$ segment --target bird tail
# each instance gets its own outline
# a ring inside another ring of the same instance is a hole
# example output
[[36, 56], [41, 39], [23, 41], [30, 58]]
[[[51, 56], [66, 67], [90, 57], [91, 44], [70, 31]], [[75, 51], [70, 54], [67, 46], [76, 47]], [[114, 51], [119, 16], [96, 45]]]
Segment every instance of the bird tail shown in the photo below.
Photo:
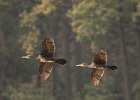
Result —
[[56, 63], [63, 65], [67, 63], [67, 60], [65, 59], [59, 59], [55, 60], [55, 64]]

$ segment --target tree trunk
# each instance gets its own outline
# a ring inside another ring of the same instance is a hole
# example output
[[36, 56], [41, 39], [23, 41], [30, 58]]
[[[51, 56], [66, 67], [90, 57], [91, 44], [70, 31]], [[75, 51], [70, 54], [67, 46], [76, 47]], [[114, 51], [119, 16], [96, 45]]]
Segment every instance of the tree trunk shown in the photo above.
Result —
[[128, 56], [127, 49], [125, 41], [125, 38], [124, 33], [125, 35], [124, 27], [122, 21], [120, 21], [119, 26], [120, 32], [119, 33], [120, 39], [121, 49], [123, 61], [123, 68], [122, 66], [123, 70], [123, 74], [124, 84], [124, 88], [125, 100], [133, 100], [131, 98], [131, 94], [130, 83], [128, 77], [129, 76], [128, 73], [128, 68], [129, 70], [128, 65]]
[[[72, 93], [71, 92], [71, 74], [70, 63], [67, 63], [65, 71], [65, 78], [66, 84], [65, 82], [66, 92], [66, 100], [71, 100]], [[70, 61], [70, 54], [69, 56], [70, 52], [69, 53], [70, 50], [70, 46], [69, 41], [70, 43], [69, 39], [70, 41], [70, 34], [66, 33], [65, 38], [65, 55], [67, 59], [67, 61]]]
[[55, 66], [53, 69], [53, 96], [57, 98], [57, 84], [58, 84], [57, 80], [58, 76], [57, 78], [57, 72]]
[[[134, 23], [137, 34], [137, 57], [138, 55], [137, 64], [138, 68], [140, 69], [140, 26], [139, 28], [140, 24], [140, 16], [137, 17], [137, 22]], [[139, 79], [140, 78], [140, 74], [138, 74]]]
[[[139, 34], [140, 30], [140, 28], [137, 34], [138, 40], [137, 38], [138, 42], [137, 40], [138, 52], [138, 59], [137, 63], [139, 70], [140, 68], [140, 32]], [[140, 78], [140, 73], [139, 76]]]
[[[57, 90], [59, 86], [58, 85], [60, 80], [59, 77], [57, 70], [58, 72], [57, 68], [58, 70], [59, 65], [54, 65], [53, 72], [53, 96], [54, 96], [56, 100], [58, 99], [58, 95], [56, 94], [59, 94]], [[60, 34], [58, 34], [54, 37], [55, 41], [55, 45], [58, 45], [60, 39], [60, 35], [59, 37]], [[57, 51], [59, 50], [56, 50], [55, 55], [56, 53], [59, 58], [60, 54], [59, 56], [60, 52]], [[57, 27], [55, 27], [56, 29], [57, 31]], [[57, 59], [59, 59], [58, 57]], [[52, 28], [53, 28], [53, 27], [52, 26]], [[57, 32], [55, 34], [58, 32], [54, 31]], [[56, 47], [57, 49], [57, 46]]]
[[[76, 86], [77, 92], [75, 93], [79, 93], [82, 89], [83, 84], [81, 83], [83, 83], [82, 80], [82, 69], [81, 68], [77, 68], [76, 71], [76, 75], [75, 73], [76, 78], [75, 83], [76, 81]], [[82, 63], [80, 62], [81, 56], [80, 57], [82, 49], [81, 51], [80, 49], [80, 43], [75, 42], [75, 60], [76, 64], [74, 65]], [[84, 56], [84, 55], [83, 54], [83, 56]]]
[[3, 100], [2, 93], [3, 93], [4, 83], [5, 76], [7, 65], [7, 61], [6, 63], [7, 60], [5, 58], [6, 51], [6, 47], [5, 42], [4, 35], [1, 31], [0, 29], [0, 100]]
[[71, 58], [70, 52], [71, 48], [70, 44], [71, 44], [70, 42], [71, 38], [72, 34], [71, 36], [72, 30], [71, 32], [72, 28], [71, 30], [70, 20], [66, 15], [67, 11], [71, 8], [72, 0], [63, 0], [63, 2], [65, 6], [64, 5], [61, 9], [63, 10], [61, 11], [64, 11], [63, 15], [61, 17], [61, 21], [63, 22], [60, 22], [62, 26], [61, 27], [62, 30], [60, 31], [64, 33], [64, 45], [65, 45], [64, 49], [64, 53], [66, 58], [68, 62], [65, 67], [65, 83], [66, 81], [65, 86], [66, 90], [65, 95], [66, 99], [64, 100], [72, 100], [72, 92], [71, 73], [70, 62], [71, 64], [70, 60], [71, 62], [70, 58]]
[[[5, 74], [5, 70], [0, 68], [0, 100], [3, 100], [2, 93], [3, 93], [4, 83]], [[4, 65], [4, 62], [2, 62], [3, 64], [2, 63], [0, 67]], [[1, 61], [1, 60], [0, 59], [0, 61]]]
[[63, 17], [62, 18], [65, 23], [64, 22], [62, 26], [63, 26], [62, 30], [64, 34], [65, 32], [64, 39], [64, 47], [65, 45], [64, 49], [64, 53], [66, 58], [68, 62], [66, 65], [65, 70], [65, 83], [66, 81], [65, 85], [66, 91], [65, 97], [66, 95], [66, 100], [72, 100], [72, 88], [71, 83], [72, 85], [71, 80], [71, 70], [70, 65], [71, 61], [70, 63], [71, 59], [70, 61], [71, 55], [70, 54], [71, 48], [70, 43], [71, 45], [70, 41], [71, 39], [71, 35], [72, 31], [71, 33], [71, 28], [69, 24], [69, 19], [65, 16]]

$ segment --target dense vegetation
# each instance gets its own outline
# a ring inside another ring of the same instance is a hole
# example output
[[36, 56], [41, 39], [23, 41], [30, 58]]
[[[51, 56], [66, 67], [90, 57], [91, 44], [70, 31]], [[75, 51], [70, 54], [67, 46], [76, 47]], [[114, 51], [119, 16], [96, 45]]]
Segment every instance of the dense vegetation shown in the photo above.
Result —
[[[41, 99], [49, 100], [139, 100], [140, 96], [140, 72], [139, 74], [140, 65], [140, 0], [0, 0], [0, 100], [43, 100]], [[36, 61], [32, 61], [21, 59], [21, 56], [27, 53], [32, 53], [39, 54], [43, 37], [50, 33], [55, 40], [56, 44], [56, 57], [65, 58], [69, 61], [65, 66], [61, 66], [57, 64], [54, 65], [54, 69], [49, 78], [48, 82], [40, 82], [38, 79], [38, 71], [39, 65]], [[112, 63], [117, 65], [119, 67], [118, 71], [105, 70], [106, 72], [103, 79], [98, 87], [93, 87], [90, 83], [90, 76], [91, 70], [86, 68], [78, 68], [74, 65], [84, 62], [90, 63], [93, 59], [94, 53], [100, 49], [105, 49], [108, 53], [108, 63]]]

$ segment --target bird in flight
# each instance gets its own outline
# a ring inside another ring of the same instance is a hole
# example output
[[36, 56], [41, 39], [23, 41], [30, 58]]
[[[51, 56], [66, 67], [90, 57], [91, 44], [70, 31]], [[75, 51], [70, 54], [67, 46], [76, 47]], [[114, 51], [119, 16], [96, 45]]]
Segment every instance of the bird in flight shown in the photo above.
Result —
[[43, 81], [47, 80], [50, 75], [50, 74], [52, 71], [54, 63], [57, 63], [63, 65], [67, 63], [68, 62], [64, 59], [58, 59], [54, 58], [55, 48], [55, 44], [54, 39], [49, 36], [46, 36], [43, 41], [42, 44], [41, 52], [40, 54], [36, 56], [34, 55], [30, 55], [22, 56], [22, 58], [27, 59], [31, 59], [39, 61], [40, 66], [39, 67], [39, 78], [42, 82]]
[[107, 68], [113, 70], [117, 70], [118, 67], [114, 65], [110, 65], [106, 64], [107, 62], [107, 53], [103, 50], [99, 50], [95, 55], [93, 62], [91, 64], [83, 63], [76, 65], [78, 67], [87, 67], [92, 69], [91, 78], [91, 84], [92, 82], [93, 86], [97, 86], [102, 78], [104, 74], [105, 70], [105, 68]]

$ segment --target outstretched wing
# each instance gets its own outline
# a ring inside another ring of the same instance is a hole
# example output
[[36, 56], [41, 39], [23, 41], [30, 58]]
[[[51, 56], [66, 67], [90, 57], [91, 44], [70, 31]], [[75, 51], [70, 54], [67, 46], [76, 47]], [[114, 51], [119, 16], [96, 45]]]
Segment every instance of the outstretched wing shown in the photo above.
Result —
[[97, 86], [99, 83], [104, 74], [104, 68], [103, 67], [101, 68], [97, 69], [99, 68], [94, 68], [91, 74], [91, 83], [95, 86]]
[[[41, 57], [45, 59], [46, 61], [53, 60], [53, 56], [55, 52], [55, 44], [53, 38], [49, 37], [51, 36], [46, 36], [43, 41], [42, 44]], [[39, 73], [39, 79], [43, 81], [47, 80], [50, 75], [50, 72], [51, 74], [53, 67], [53, 63], [55, 62], [40, 62]]]
[[55, 63], [62, 64], [63, 65], [67, 63], [68, 62], [64, 59], [57, 59], [53, 58], [53, 56], [55, 52], [55, 46], [54, 39], [49, 36], [46, 36], [43, 41], [42, 44], [41, 56], [45, 58], [46, 60], [46, 58], [51, 60], [55, 62]]
[[46, 62], [50, 63], [54, 62], [54, 61], [50, 59], [51, 60], [46, 60], [45, 58], [40, 55], [36, 56], [32, 55], [28, 54], [30, 55], [22, 56], [23, 59], [29, 59], [36, 60], [40, 62]]
[[85, 67], [92, 68], [96, 68], [96, 67], [95, 63], [92, 62], [91, 64], [83, 63], [76, 65], [78, 67]]
[[53, 57], [53, 56], [55, 52], [55, 46], [54, 39], [49, 36], [46, 36], [43, 41], [42, 44], [41, 56], [46, 57], [44, 58], [49, 57]]
[[97, 64], [101, 65], [100, 64], [102, 65], [106, 63], [107, 61], [107, 53], [104, 51], [103, 50], [99, 50], [95, 55], [94, 59], [94, 63]]
[[48, 62], [40, 62], [39, 73], [39, 78], [42, 82], [43, 81], [47, 80], [51, 73], [53, 68], [53, 61], [52, 63]]

